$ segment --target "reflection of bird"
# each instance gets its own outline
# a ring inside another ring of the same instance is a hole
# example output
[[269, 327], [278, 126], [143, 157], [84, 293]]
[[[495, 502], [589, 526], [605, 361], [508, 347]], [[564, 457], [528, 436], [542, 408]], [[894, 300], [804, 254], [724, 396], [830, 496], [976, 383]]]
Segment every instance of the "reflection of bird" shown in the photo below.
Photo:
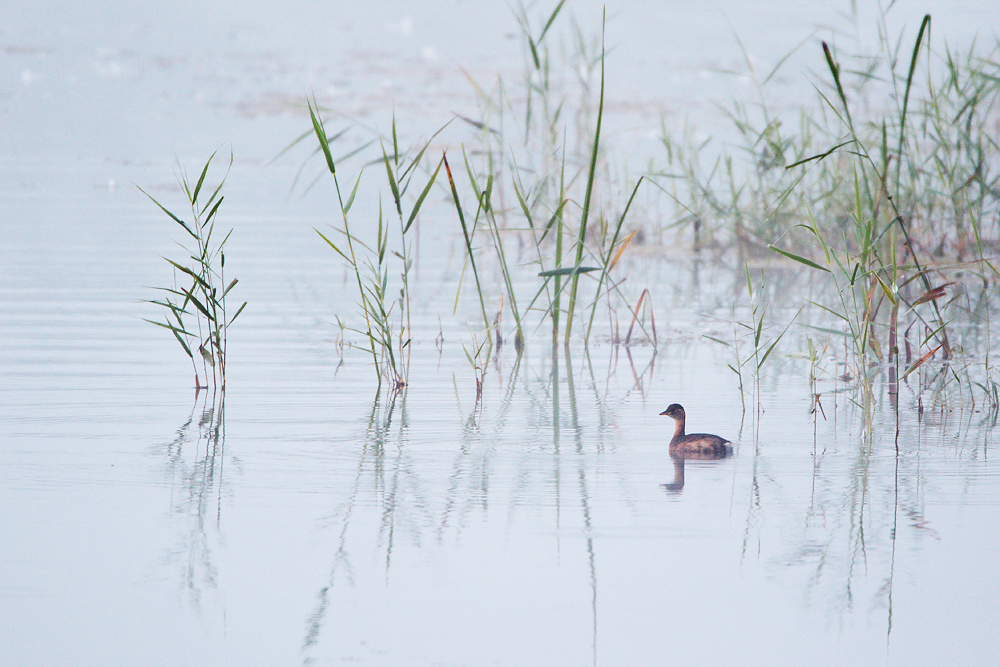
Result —
[[700, 433], [692, 434], [685, 434], [685, 412], [682, 406], [676, 403], [670, 405], [665, 411], [659, 414], [668, 416], [676, 421], [675, 431], [669, 445], [671, 455], [678, 454], [684, 458], [705, 458], [710, 459], [723, 458], [732, 452], [729, 441], [716, 435]]
[[685, 460], [699, 460], [703, 461], [723, 459], [732, 453], [732, 449], [727, 445], [722, 445], [723, 449], [717, 452], [709, 451], [688, 451], [677, 449], [671, 449], [669, 453], [674, 465], [674, 479], [672, 483], [665, 483], [661, 485], [667, 492], [680, 493], [683, 489], [685, 485]]
[[674, 479], [672, 483], [665, 483], [660, 485], [669, 492], [679, 493], [683, 490], [685, 483], [685, 460], [683, 455], [675, 451], [671, 451], [670, 456], [674, 464]]

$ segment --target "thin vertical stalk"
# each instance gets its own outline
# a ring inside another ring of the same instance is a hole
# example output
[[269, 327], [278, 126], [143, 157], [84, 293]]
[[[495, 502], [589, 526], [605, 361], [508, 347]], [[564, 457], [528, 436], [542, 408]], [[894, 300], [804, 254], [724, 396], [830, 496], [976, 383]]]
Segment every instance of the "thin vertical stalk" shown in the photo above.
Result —
[[456, 186], [450, 166], [447, 160], [446, 154], [443, 154], [443, 161], [455, 205], [462, 229], [470, 264], [472, 268], [481, 307], [481, 311], [488, 339], [492, 348], [492, 336], [490, 330], [490, 325], [480, 280], [476, 264], [472, 236], [467, 225]]
[[[313, 127], [326, 161], [329, 170], [333, 178], [346, 237], [349, 256], [344, 254], [330, 240], [317, 230], [318, 234], [332, 247], [348, 261], [354, 272], [360, 297], [362, 301], [362, 309], [366, 327], [366, 334], [369, 341], [378, 381], [378, 391], [381, 392], [382, 380], [382, 374], [376, 350], [376, 339], [372, 332], [371, 313], [372, 306], [363, 285], [354, 246], [354, 240], [350, 231], [347, 212], [337, 177], [336, 168], [329, 146], [328, 140], [322, 120], [316, 112], [317, 106], [314, 99], [311, 103], [307, 101]], [[351, 198], [353, 202], [354, 192]]]
[[[582, 263], [588, 218], [592, 199], [593, 187], [599, 152], [600, 138], [603, 116], [603, 111], [605, 84], [605, 56], [604, 37], [605, 17], [602, 21], [601, 81], [597, 121], [589, 169], [586, 189], [577, 242], [575, 267], [579, 268]], [[575, 271], [572, 278], [564, 341], [565, 345], [569, 343], [572, 329], [573, 318], [579, 280], [579, 272]]]

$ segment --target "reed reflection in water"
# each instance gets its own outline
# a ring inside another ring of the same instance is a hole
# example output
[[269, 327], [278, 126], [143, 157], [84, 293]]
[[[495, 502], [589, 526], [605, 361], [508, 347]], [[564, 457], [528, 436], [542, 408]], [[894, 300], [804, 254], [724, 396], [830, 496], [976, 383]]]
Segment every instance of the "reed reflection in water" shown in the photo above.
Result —
[[[586, 645], [587, 663], [615, 662], [626, 639], [651, 652], [660, 640], [638, 639], [634, 629], [619, 636], [624, 619], [637, 620], [618, 606], [623, 586], [641, 585], [666, 596], [678, 583], [668, 572], [685, 570], [684, 597], [706, 614], [716, 605], [700, 574], [724, 572], [723, 579], [766, 576], [802, 592], [806, 609], [814, 607], [843, 623], [880, 609], [883, 644], [897, 631], [899, 568], [921, 571], [920, 559], [897, 562], [900, 540], [920, 554], [922, 536], [943, 537], [926, 517], [927, 474], [959, 463], [971, 488], [989, 488], [966, 464], [919, 449], [895, 456], [895, 445], [863, 438], [854, 405], [830, 395], [826, 408], [830, 421], [812, 420], [807, 384], [786, 382], [784, 395], [765, 388], [764, 398], [795, 396], [792, 409], [765, 410], [735, 457], [671, 454], [655, 405], [666, 396], [694, 396], [691, 405], [705, 405], [715, 378], [691, 372], [714, 348], [677, 341], [661, 352], [639, 347], [647, 365], [637, 369], [634, 350], [604, 346], [586, 353], [559, 347], [544, 355], [531, 346], [525, 356], [501, 355], [492, 361], [479, 397], [462, 363], [445, 349], [438, 361], [413, 367], [409, 390], [371, 401], [363, 421], [355, 420], [357, 439], [344, 430], [328, 440], [338, 457], [354, 452], [354, 463], [325, 466], [327, 507], [316, 519], [326, 547], [326, 574], [313, 583], [312, 603], [300, 610], [303, 660], [373, 656], [365, 646], [381, 645], [386, 663], [401, 658], [404, 645], [418, 654], [452, 660], [483, 653], [510, 656], [483, 636], [483, 628], [519, 617], [541, 621], [561, 609], [562, 622], [547, 635], [524, 629], [522, 657], [549, 649], [554, 636], [576, 656]], [[804, 604], [795, 593], [768, 616], [734, 621], [743, 646], [763, 649], [750, 630]], [[713, 430], [742, 433], [736, 396], [713, 414]], [[726, 603], [749, 613], [754, 586], [742, 585], [730, 592]], [[685, 628], [684, 609], [660, 608], [653, 618]], [[655, 553], [658, 569], [623, 575]], [[904, 414], [902, 434], [927, 430]], [[836, 636], [814, 628], [810, 641], [836, 640]], [[695, 462], [697, 484], [685, 484], [689, 460]], [[873, 642], [868, 632], [853, 635], [860, 650]], [[687, 645], [691, 657], [719, 656]], [[963, 419], [965, 433], [976, 433], [976, 423]], [[647, 553], [627, 551], [638, 539]]]

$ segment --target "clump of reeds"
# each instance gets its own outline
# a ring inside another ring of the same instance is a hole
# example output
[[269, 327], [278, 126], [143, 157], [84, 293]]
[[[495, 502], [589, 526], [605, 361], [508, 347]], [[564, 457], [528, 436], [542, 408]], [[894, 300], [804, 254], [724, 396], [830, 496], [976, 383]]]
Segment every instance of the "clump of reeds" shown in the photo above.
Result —
[[[575, 320], [584, 324], [582, 341], [589, 341], [599, 303], [615, 294], [625, 298], [609, 275], [634, 235], [623, 234], [624, 222], [642, 179], [638, 180], [615, 222], [608, 222], [597, 193], [609, 183], [603, 176], [602, 137], [605, 92], [603, 35], [590, 44], [576, 25], [573, 50], [563, 71], [580, 73], [580, 97], [574, 104], [558, 81], [559, 70], [547, 39], [566, 2], [561, 1], [544, 18], [541, 29], [534, 28], [523, 3], [515, 10], [526, 52], [523, 96], [515, 102], [507, 93], [507, 85], [500, 79], [490, 93], [476, 83], [483, 109], [479, 120], [466, 119], [477, 128], [483, 164], [476, 169], [466, 164], [471, 188], [480, 202], [477, 212], [483, 213], [489, 246], [495, 249], [504, 278], [507, 300], [514, 317], [517, 339], [521, 339], [524, 314], [534, 311], [551, 320], [553, 342], [571, 343]], [[502, 239], [506, 234], [527, 237], [541, 280], [528, 306], [519, 312]], [[587, 299], [581, 289], [586, 278], [593, 278], [593, 296]], [[504, 185], [509, 185], [517, 202], [507, 206], [504, 201]], [[474, 247], [472, 240], [477, 224], [465, 235], [470, 258]], [[459, 193], [452, 190], [460, 219], [462, 215]], [[596, 93], [590, 89], [592, 78], [600, 81]], [[484, 207], [481, 202], [485, 193], [493, 193]]]
[[[892, 207], [882, 191], [887, 190], [907, 226], [916, 251], [932, 258], [978, 259], [977, 238], [991, 250], [997, 250], [998, 222], [994, 214], [1000, 198], [1000, 170], [997, 166], [1000, 103], [1000, 43], [985, 52], [974, 46], [964, 53], [947, 48], [939, 55], [930, 49], [930, 16], [923, 20], [911, 51], [902, 52], [901, 43], [890, 43], [883, 29], [880, 54], [848, 54], [849, 64], [840, 64], [840, 50], [830, 43], [822, 54], [827, 75], [817, 83], [818, 98], [794, 111], [779, 113], [769, 107], [765, 88], [785, 62], [783, 58], [773, 70], [759, 76], [747, 59], [749, 72], [758, 86], [759, 104], [736, 102], [726, 111], [739, 137], [736, 154], [716, 148], [710, 139], [697, 144], [688, 128], [678, 137], [668, 131], [664, 122], [662, 133], [666, 162], [656, 175], [681, 205], [676, 222], [693, 231], [695, 246], [726, 248], [734, 246], [751, 253], [764, 248], [792, 225], [811, 217], [823, 237], [844, 239], [849, 247], [857, 248], [851, 217], [855, 204], [854, 183], [860, 185], [869, 208], [878, 203], [884, 211]], [[790, 251], [813, 250], [810, 238], [792, 236], [782, 239]], [[858, 158], [864, 158], [863, 170], [856, 174]]]
[[[340, 187], [336, 165], [330, 149], [331, 136], [327, 135], [319, 107], [312, 101], [308, 105], [313, 129], [336, 190], [341, 226], [334, 230], [344, 238], [342, 243], [316, 230], [323, 240], [340, 255], [355, 276], [365, 328], [355, 330], [365, 336], [367, 345], [365, 349], [372, 357], [380, 391], [384, 380], [392, 391], [397, 391], [406, 385], [408, 370], [407, 356], [410, 342], [410, 273], [413, 265], [412, 250], [408, 235], [443, 163], [443, 158], [426, 181], [415, 201], [404, 212], [404, 197], [411, 186], [430, 141], [426, 143], [412, 156], [400, 150], [394, 120], [389, 150], [383, 143], [381, 159], [376, 162], [384, 168], [399, 229], [400, 249], [389, 251], [389, 220], [380, 203], [374, 242], [365, 243], [351, 228], [350, 212], [364, 172], [359, 174], [349, 195], [345, 200]], [[390, 264], [394, 256], [398, 260], [401, 285], [397, 298], [390, 288]]]
[[[308, 103], [314, 130], [337, 192], [339, 205], [338, 239], [320, 234], [346, 262], [356, 279], [365, 326], [358, 330], [365, 338], [381, 381], [398, 388], [405, 384], [405, 365], [399, 361], [409, 342], [409, 268], [412, 262], [407, 234], [443, 166], [447, 177], [446, 192], [465, 246], [465, 265], [459, 287], [472, 284], [478, 300], [483, 329], [471, 332], [480, 356], [489, 358], [502, 339], [503, 311], [509, 310], [515, 349], [520, 353], [525, 341], [525, 317], [528, 312], [540, 313], [540, 319], [551, 318], [554, 340], [570, 341], [575, 320], [584, 323], [583, 340], [589, 340], [599, 302], [622, 292], [610, 275], [634, 235], [625, 234], [623, 224], [639, 187], [636, 183], [624, 208], [610, 223], [597, 204], [604, 100], [603, 39], [589, 46], [577, 29], [577, 59], [585, 63], [581, 69], [601, 78], [594, 106], [586, 85], [570, 132], [563, 116], [565, 98], [553, 81], [553, 61], [546, 39], [566, 1], [562, 1], [546, 16], [542, 29], [533, 29], [523, 6], [515, 10], [527, 49], [526, 103], [513, 102], [500, 79], [492, 95], [480, 91], [484, 109], [481, 119], [460, 118], [477, 130], [477, 145], [470, 152], [463, 146], [431, 160], [426, 152], [430, 142], [405, 155], [400, 151], [394, 122], [391, 138], [379, 137], [383, 152], [377, 162], [383, 165], [400, 227], [391, 244], [381, 211], [375, 242], [362, 242], [348, 217], [361, 176], [346, 199], [342, 196], [329, 144], [344, 133], [327, 134], [318, 106]], [[515, 285], [515, 260], [508, 248], [509, 238], [529, 239], [540, 279], [527, 308]], [[430, 174], [408, 212], [404, 195], [416, 173]], [[390, 298], [388, 262], [400, 260], [400, 299]], [[504, 133], [517, 124], [526, 153], [516, 151]], [[483, 274], [483, 263], [500, 272], [499, 294]], [[582, 277], [595, 276], [593, 297], [584, 296]], [[500, 301], [500, 314], [491, 321], [491, 301]], [[518, 204], [509, 206], [505, 194], [512, 189]], [[530, 168], [519, 163], [519, 155], [533, 162]], [[504, 119], [515, 115], [516, 124]]]
[[[216, 217], [224, 197], [219, 195], [230, 169], [207, 199], [201, 196], [214, 154], [204, 166], [193, 188], [183, 171], [180, 179], [191, 213], [190, 222], [176, 215], [140, 188], [143, 193], [186, 232], [190, 240], [179, 244], [187, 256], [177, 261], [164, 257], [174, 270], [174, 285], [157, 289], [164, 297], [147, 301], [165, 310], [163, 321], [146, 320], [171, 332], [191, 361], [198, 390], [207, 386], [210, 379], [215, 387], [224, 390], [226, 375], [227, 330], [246, 306], [245, 301], [232, 316], [228, 316], [227, 297], [238, 281], [235, 277], [226, 283], [224, 247], [231, 233], [231, 229], [219, 240], [215, 235]], [[199, 374], [199, 363], [206, 379], [203, 386]], [[229, 169], [233, 165], [230, 155]]]
[[[931, 16], [924, 17], [910, 51], [889, 41], [885, 29], [880, 30], [882, 53], [874, 57], [856, 57], [857, 67], [842, 66], [835, 47], [821, 43], [827, 75], [818, 86], [818, 106], [801, 108], [794, 124], [768, 108], [763, 88], [778, 68], [759, 79], [760, 103], [756, 108], [736, 103], [729, 113], [742, 140], [745, 164], [724, 153], [703, 167], [704, 146], [663, 133], [668, 165], [657, 178], [681, 206], [679, 222], [693, 231], [695, 247], [737, 248], [745, 256], [775, 251], [812, 271], [830, 286], [812, 304], [834, 324], [823, 329], [841, 333], [850, 344], [853, 374], [870, 400], [873, 380], [886, 370], [890, 395], [898, 392], [898, 383], [933, 359], [954, 360], [955, 313], [963, 288], [960, 270], [991, 283], [999, 276], [989, 258], [1000, 246], [1000, 177], [997, 129], [1000, 125], [1000, 44], [983, 55], [974, 48], [963, 55], [948, 48], [936, 58], [930, 46]], [[988, 396], [990, 385], [979, 383]]]
[[[771, 304], [763, 296], [765, 287], [763, 273], [759, 283], [755, 286], [748, 264], [744, 264], [746, 279], [750, 321], [746, 322], [734, 317], [730, 323], [733, 328], [733, 337], [731, 341], [708, 335], [702, 337], [731, 349], [734, 355], [734, 361], [727, 366], [737, 376], [741, 399], [741, 408], [746, 412], [746, 392], [750, 392], [752, 404], [755, 408], [755, 413], [761, 409], [760, 398], [760, 380], [765, 364], [798, 315], [793, 316], [780, 332], [772, 338], [768, 330], [773, 327], [768, 322], [767, 313]], [[748, 366], [752, 382], [751, 387], [747, 389], [743, 374]]]
[[[851, 108], [841, 75], [841, 67], [826, 42], [821, 45], [836, 91], [836, 102], [824, 96], [827, 106], [834, 112], [846, 133], [843, 141], [822, 153], [799, 160], [787, 169], [801, 168], [815, 161], [824, 161], [840, 149], [847, 149], [853, 158], [853, 205], [848, 211], [852, 236], [844, 235], [844, 244], [838, 243], [811, 218], [809, 224], [796, 225], [809, 232], [821, 250], [825, 266], [785, 249], [772, 245], [781, 254], [830, 276], [837, 287], [838, 303], [821, 307], [842, 321], [849, 331], [857, 361], [856, 371], [866, 394], [870, 394], [873, 371], [886, 362], [890, 370], [890, 392], [894, 392], [899, 370], [899, 346], [898, 341], [900, 305], [904, 306], [913, 322], [922, 321], [930, 331], [923, 344], [933, 348], [910, 365], [903, 373], [904, 378], [940, 350], [944, 359], [952, 357], [947, 322], [938, 303], [949, 283], [932, 285], [940, 272], [924, 268], [928, 258], [915, 247], [914, 217], [902, 214], [902, 208], [914, 209], [916, 205], [899, 184], [903, 164], [911, 165], [919, 157], [919, 147], [907, 144], [907, 112], [919, 55], [926, 46], [923, 41], [930, 24], [929, 14], [924, 20], [916, 39], [895, 122], [883, 117], [874, 147], [870, 137], [861, 133], [851, 114]], [[885, 303], [887, 311], [881, 319], [879, 313]], [[905, 289], [913, 283], [924, 289]], [[916, 307], [928, 303], [925, 313]], [[887, 341], [884, 350], [880, 341]]]

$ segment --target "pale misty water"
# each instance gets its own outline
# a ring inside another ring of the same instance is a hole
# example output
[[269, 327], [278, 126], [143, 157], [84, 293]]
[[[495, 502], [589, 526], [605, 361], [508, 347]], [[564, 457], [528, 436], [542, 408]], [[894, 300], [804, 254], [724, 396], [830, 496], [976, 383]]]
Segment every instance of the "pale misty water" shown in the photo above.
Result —
[[[309, 123], [295, 103], [311, 90], [361, 122], [387, 129], [394, 109], [407, 140], [420, 139], [456, 112], [474, 116], [477, 108], [460, 66], [478, 77], [517, 70], [521, 57], [508, 7], [448, 2], [432, 10], [404, 2], [356, 6], [105, 6], [99, 15], [71, 7], [14, 6], [0, 29], [0, 229], [0, 665], [250, 665], [359, 663], [373, 665], [998, 664], [1000, 647], [993, 639], [1000, 612], [1000, 470], [994, 461], [995, 419], [959, 397], [935, 403], [928, 388], [941, 365], [930, 366], [901, 388], [899, 431], [888, 398], [875, 409], [874, 438], [865, 441], [850, 385], [828, 378], [819, 383], [826, 418], [812, 416], [803, 332], [796, 329], [770, 362], [760, 384], [761, 415], [743, 412], [731, 352], [701, 336], [731, 336], [733, 307], [746, 297], [743, 268], [648, 244], [622, 259], [631, 288], [650, 287], [657, 317], [658, 349], [641, 339], [629, 349], [609, 344], [606, 314], [599, 314], [596, 343], [552, 351], [542, 325], [519, 361], [509, 343], [489, 365], [480, 402], [466, 353], [479, 306], [467, 286], [453, 316], [463, 248], [453, 210], [423, 217], [416, 279], [409, 388], [393, 399], [378, 396], [367, 356], [337, 347], [335, 317], [356, 318], [355, 294], [342, 265], [311, 229], [333, 223], [329, 182], [289, 195], [300, 157], [266, 164]], [[762, 64], [771, 63], [838, 14], [818, 3], [796, 7], [609, 5], [609, 136], [652, 153], [661, 111], [676, 119], [690, 111], [708, 132], [722, 118], [710, 105], [736, 94], [716, 69], [743, 62], [733, 31]], [[234, 228], [226, 263], [249, 306], [231, 332], [223, 440], [208, 440], [211, 397], [193, 395], [190, 367], [169, 335], [141, 320], [155, 313], [140, 301], [170, 276], [159, 256], [176, 254], [177, 230], [132, 184], [180, 209], [174, 159], [193, 172], [218, 147], [235, 154], [222, 219]], [[683, 489], [666, 490], [678, 473], [666, 450], [672, 421], [657, 414], [674, 401], [686, 405], [690, 430], [716, 432], [738, 442], [732, 459], [685, 462]], [[959, 43], [1000, 17], [990, 4], [908, 9], [895, 20], [911, 27], [925, 10], [935, 14], [935, 32]], [[776, 323], [788, 321], [780, 296], [813, 294], [806, 273], [777, 269], [769, 278]], [[811, 52], [777, 90], [792, 100], [803, 84], [794, 77], [818, 61]], [[572, 8], [588, 31], [599, 23], [600, 5], [582, 2]], [[500, 274], [487, 264], [492, 309], [498, 307]], [[528, 265], [517, 278], [530, 298], [538, 269]], [[968, 340], [994, 339], [996, 332], [969, 327]], [[358, 196], [370, 213], [378, 203], [374, 188]], [[830, 349], [825, 362], [833, 370], [843, 351]], [[458, 130], [445, 140], [457, 152]]]

